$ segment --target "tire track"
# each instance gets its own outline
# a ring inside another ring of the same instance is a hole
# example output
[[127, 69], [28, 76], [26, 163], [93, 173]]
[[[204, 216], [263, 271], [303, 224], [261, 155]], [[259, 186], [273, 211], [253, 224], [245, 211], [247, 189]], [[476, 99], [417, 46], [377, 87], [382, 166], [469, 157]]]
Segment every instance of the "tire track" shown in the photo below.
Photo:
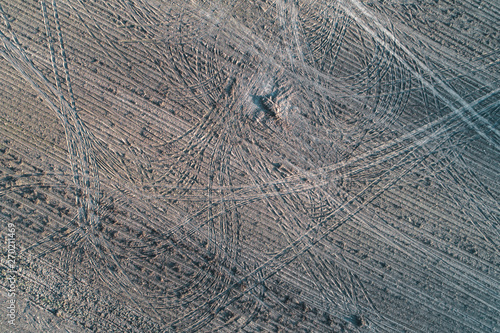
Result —
[[[461, 108], [456, 108], [448, 98], [441, 93], [427, 80], [420, 74], [413, 70], [403, 58], [388, 47], [386, 42], [379, 37], [375, 31], [371, 28], [355, 14], [353, 10], [344, 9], [354, 20], [381, 45], [385, 48], [397, 59], [409, 69], [418, 80], [430, 90], [433, 94], [437, 96], [470, 127], [475, 130], [478, 134], [490, 144], [496, 147], [497, 150], [500, 149], [500, 145], [492, 138], [487, 136], [469, 117], [476, 119], [488, 128], [490, 132], [500, 138], [500, 131], [494, 128], [489, 121], [477, 113], [465, 100], [449, 87], [441, 80], [420, 60], [406, 47], [398, 40], [371, 14], [367, 10], [361, 3], [356, 0], [350, 0], [353, 6], [366, 17], [370, 19], [377, 28], [386, 36], [416, 64], [427, 75], [442, 89], [461, 104]], [[464, 111], [468, 111], [472, 116], [466, 116]]]

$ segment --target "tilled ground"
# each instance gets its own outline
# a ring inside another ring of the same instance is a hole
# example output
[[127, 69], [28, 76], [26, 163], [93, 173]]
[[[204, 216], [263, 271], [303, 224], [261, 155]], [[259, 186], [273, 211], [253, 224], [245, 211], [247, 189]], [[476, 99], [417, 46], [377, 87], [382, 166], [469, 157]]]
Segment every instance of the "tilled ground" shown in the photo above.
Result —
[[[0, 330], [27, 332], [498, 332], [500, 316], [500, 183], [499, 6], [495, 1], [324, 1], [251, 0], [184, 1], [0, 0], [0, 104], [0, 218], [4, 242], [0, 272]], [[14, 326], [7, 306], [15, 299]]]

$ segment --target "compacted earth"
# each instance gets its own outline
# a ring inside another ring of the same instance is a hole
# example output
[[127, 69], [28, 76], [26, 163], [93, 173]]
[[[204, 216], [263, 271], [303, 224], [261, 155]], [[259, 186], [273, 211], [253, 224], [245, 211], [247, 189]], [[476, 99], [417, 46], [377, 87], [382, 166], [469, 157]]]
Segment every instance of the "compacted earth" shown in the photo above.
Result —
[[459, 0], [337, 0], [0, 0], [0, 225], [1, 245], [0, 332], [498, 332], [500, 328], [500, 137], [500, 4], [495, 0]]

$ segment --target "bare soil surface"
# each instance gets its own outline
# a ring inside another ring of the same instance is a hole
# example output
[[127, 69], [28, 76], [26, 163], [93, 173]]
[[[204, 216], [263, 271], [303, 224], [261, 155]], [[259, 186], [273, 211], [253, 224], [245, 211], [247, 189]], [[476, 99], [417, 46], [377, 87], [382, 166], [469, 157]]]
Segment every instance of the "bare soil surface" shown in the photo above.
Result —
[[[2, 242], [0, 277], [0, 332], [498, 332], [500, 328], [500, 89], [499, 32], [500, 8], [498, 1], [222, 0], [160, 1], [156, 0], [0, 0], [0, 214]], [[12, 300], [15, 305], [14, 317], [8, 317]]]

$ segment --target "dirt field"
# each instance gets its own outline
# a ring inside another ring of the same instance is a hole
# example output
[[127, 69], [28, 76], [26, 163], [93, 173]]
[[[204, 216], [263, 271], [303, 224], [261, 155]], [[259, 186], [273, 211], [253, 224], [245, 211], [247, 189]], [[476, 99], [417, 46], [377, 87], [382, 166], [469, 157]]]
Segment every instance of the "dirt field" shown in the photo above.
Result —
[[348, 1], [306, 0], [109, 0], [0, 0], [0, 214], [2, 243], [0, 277], [0, 332], [500, 332], [500, 32], [500, 4], [495, 0]]

